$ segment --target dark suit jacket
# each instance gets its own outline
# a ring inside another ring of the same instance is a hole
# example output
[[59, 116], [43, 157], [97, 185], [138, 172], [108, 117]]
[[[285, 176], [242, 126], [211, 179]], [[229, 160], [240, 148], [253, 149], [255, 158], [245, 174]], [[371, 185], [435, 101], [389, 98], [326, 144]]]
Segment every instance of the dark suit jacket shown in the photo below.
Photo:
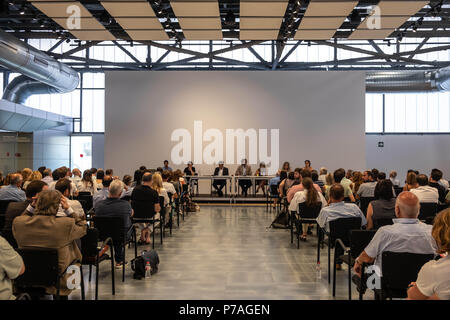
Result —
[[[229, 174], [228, 168], [224, 167], [223, 170], [223, 176], [228, 176]], [[214, 172], [214, 176], [217, 176], [219, 172], [219, 167], [216, 167]]]
[[27, 208], [30, 203], [30, 201], [26, 200], [25, 201], [17, 202], [10, 202], [5, 213], [5, 222], [3, 231], [5, 232], [13, 230], [12, 229], [13, 220], [24, 213], [26, 208]]

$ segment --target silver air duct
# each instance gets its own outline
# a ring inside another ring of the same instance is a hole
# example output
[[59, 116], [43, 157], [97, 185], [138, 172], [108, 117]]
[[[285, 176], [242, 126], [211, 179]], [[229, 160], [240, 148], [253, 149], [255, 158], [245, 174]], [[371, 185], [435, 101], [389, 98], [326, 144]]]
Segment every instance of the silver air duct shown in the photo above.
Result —
[[10, 70], [24, 75], [15, 79], [8, 85], [3, 94], [3, 99], [16, 103], [22, 104], [30, 95], [46, 93], [64, 93], [72, 91], [79, 85], [79, 76], [77, 72], [66, 65], [58, 61], [12, 36], [5, 32], [0, 30], [0, 64]]
[[435, 71], [403, 71], [369, 72], [366, 73], [366, 92], [392, 93], [419, 92], [431, 92], [436, 91], [441, 92], [450, 91], [450, 67], [446, 67]]

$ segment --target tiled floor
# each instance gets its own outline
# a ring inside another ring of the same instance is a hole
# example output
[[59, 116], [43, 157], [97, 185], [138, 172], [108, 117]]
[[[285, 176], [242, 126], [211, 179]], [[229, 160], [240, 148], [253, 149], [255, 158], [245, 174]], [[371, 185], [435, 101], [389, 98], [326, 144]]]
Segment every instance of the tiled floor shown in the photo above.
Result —
[[[202, 206], [200, 212], [190, 214], [178, 229], [174, 229], [171, 237], [167, 236], [162, 247], [157, 237], [155, 248], [160, 256], [159, 272], [148, 279], [133, 280], [131, 267], [127, 266], [125, 283], [121, 283], [121, 270], [116, 273], [116, 296], [111, 296], [109, 263], [103, 263], [100, 269], [99, 299], [290, 299], [332, 299], [331, 288], [327, 281], [327, 260], [326, 247], [322, 252], [322, 279], [316, 280], [316, 241], [315, 232], [308, 242], [301, 242], [300, 250], [290, 243], [289, 230], [270, 229], [268, 227], [276, 214], [266, 212], [265, 207], [232, 207], [228, 206], [216, 207]], [[345, 267], [343, 271], [338, 271], [336, 299], [347, 299], [347, 273]], [[95, 279], [89, 285], [86, 272], [86, 299], [93, 299]], [[127, 252], [127, 259], [132, 260], [134, 252], [133, 248]], [[79, 299], [80, 294], [78, 290], [71, 295], [71, 299]], [[357, 297], [354, 286], [352, 296]], [[143, 246], [138, 249], [143, 250], [147, 246]]]

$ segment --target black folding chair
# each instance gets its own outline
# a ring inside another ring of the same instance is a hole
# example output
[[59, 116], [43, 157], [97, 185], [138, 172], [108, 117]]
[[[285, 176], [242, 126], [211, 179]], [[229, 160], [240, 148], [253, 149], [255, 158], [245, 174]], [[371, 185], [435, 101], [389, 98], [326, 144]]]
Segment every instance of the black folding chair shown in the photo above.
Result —
[[[328, 245], [328, 283], [332, 282], [331, 281], [331, 249], [335, 247], [336, 240], [340, 238], [344, 245], [348, 246], [349, 242], [349, 234], [350, 230], [361, 229], [361, 217], [351, 217], [347, 218], [340, 218], [329, 222], [329, 228], [330, 232], [327, 232], [323, 229], [319, 228], [323, 234], [328, 235], [327, 247]], [[318, 262], [320, 262], [320, 250], [321, 236], [319, 233], [318, 248]], [[335, 250], [334, 265], [335, 269], [338, 254]]]
[[393, 223], [393, 218], [389, 219], [387, 218], [384, 218], [380, 219], [375, 219], [373, 220], [374, 228], [375, 230], [380, 228], [381, 227], [394, 224]]
[[[98, 239], [103, 242], [102, 248], [106, 243], [111, 243], [111, 247], [115, 244], [122, 243], [124, 252], [123, 255], [124, 258], [122, 272], [122, 282], [126, 281], [125, 280], [125, 269], [126, 247], [127, 243], [132, 240], [127, 240], [127, 235], [129, 230], [125, 230], [124, 220], [123, 217], [113, 217], [109, 216], [103, 217], [93, 216], [94, 227], [98, 230]], [[130, 227], [133, 231], [135, 251], [135, 257], [137, 257], [137, 245], [134, 226], [133, 223]], [[98, 280], [98, 267], [96, 272], [96, 276]], [[114, 260], [114, 255], [110, 258]]]
[[[89, 265], [89, 283], [91, 280], [92, 270], [92, 266], [96, 266], [96, 277], [95, 300], [99, 299], [98, 298], [98, 274], [99, 266], [101, 262], [111, 260], [112, 295], [115, 295], [115, 277], [114, 256], [114, 252], [112, 239], [108, 238], [104, 240], [101, 246], [98, 246], [99, 240], [99, 233], [98, 229], [94, 228], [88, 228], [87, 233], [81, 240], [82, 265]], [[102, 253], [107, 245], [109, 246], [110, 256], [105, 253], [101, 255], [100, 254], [101, 251]]]
[[382, 253], [382, 265], [381, 292], [376, 293], [377, 299], [383, 300], [387, 298], [391, 300], [394, 298], [405, 298], [407, 295], [407, 289], [410, 283], [416, 281], [419, 272], [423, 265], [434, 258], [434, 254], [397, 253], [386, 251]]
[[299, 250], [300, 244], [300, 238], [302, 230], [302, 226], [304, 223], [311, 224], [317, 224], [316, 218], [317, 218], [319, 214], [322, 207], [322, 203], [318, 202], [312, 206], [307, 206], [305, 202], [299, 204], [299, 208], [298, 210], [299, 214], [297, 216], [297, 212], [291, 212], [291, 224], [290, 222], [291, 230], [291, 243], [293, 243], [293, 236], [294, 232], [293, 230], [294, 224], [296, 228], [297, 246]]
[[[154, 250], [155, 244], [155, 223], [160, 222], [160, 240], [163, 245], [163, 211], [161, 206], [160, 219], [156, 219], [153, 204], [151, 206], [153, 207], [148, 207], [148, 204], [146, 202], [138, 201], [132, 201], [132, 205], [134, 212], [134, 216], [133, 214], [132, 221], [133, 225], [140, 223], [148, 223], [152, 224], [153, 228], [152, 237], [152, 247]], [[161, 205], [161, 196], [159, 199], [160, 207]]]
[[80, 203], [86, 215], [93, 207], [93, 196], [88, 192], [79, 192], [78, 196], [73, 198], [75, 199], [73, 200], [78, 200]]
[[397, 197], [403, 190], [403, 188], [398, 186], [394, 186], [395, 196]]
[[[268, 210], [272, 208], [271, 204], [274, 198], [275, 199], [280, 199], [280, 196], [278, 188], [279, 188], [279, 184], [275, 185], [270, 185], [270, 192], [267, 192], [266, 197], [266, 210]], [[279, 206], [281, 209], [281, 202], [280, 200], [277, 207], [277, 212]]]
[[375, 200], [375, 198], [373, 197], [361, 197], [360, 200], [360, 208], [364, 215], [365, 216], [367, 216], [367, 210], [368, 206], [371, 201]]
[[[339, 260], [348, 265], [348, 288], [349, 300], [351, 300], [351, 270], [354, 264], [356, 259], [364, 250], [372, 239], [376, 232], [375, 230], [361, 230], [350, 230], [349, 239], [349, 244], [347, 247], [340, 237], [337, 239], [335, 245], [335, 260], [336, 262], [336, 248], [339, 247], [343, 250], [344, 254], [339, 256]], [[336, 286], [336, 263], [335, 263], [333, 273], [333, 297], [335, 296]], [[362, 298], [361, 294], [359, 298]]]
[[425, 203], [420, 203], [420, 212], [418, 218], [418, 219], [427, 223], [428, 224], [433, 224], [434, 217], [435, 217], [438, 211], [438, 204], [436, 203], [429, 203], [423, 202]]
[[[25, 272], [14, 281], [14, 288], [20, 293], [35, 293], [37, 289], [41, 289], [38, 293], [45, 294], [45, 287], [56, 287], [56, 299], [60, 300], [60, 279], [66, 274], [68, 267], [76, 263], [80, 263], [81, 262], [77, 259], [71, 262], [67, 268], [63, 271], [59, 270], [58, 253], [58, 249], [42, 248], [19, 248], [17, 251], [21, 256], [25, 265]], [[80, 283], [82, 300], [85, 300], [84, 282], [82, 270], [80, 266], [80, 272], [81, 278]]]
[[168, 196], [170, 201], [169, 204], [170, 211], [169, 216], [169, 231], [170, 235], [172, 235], [173, 219], [174, 204], [173, 199], [173, 193], [169, 192], [168, 191]]
[[5, 217], [6, 211], [8, 207], [9, 203], [13, 202], [17, 202], [13, 200], [0, 200], [0, 231], [3, 230], [5, 223]]

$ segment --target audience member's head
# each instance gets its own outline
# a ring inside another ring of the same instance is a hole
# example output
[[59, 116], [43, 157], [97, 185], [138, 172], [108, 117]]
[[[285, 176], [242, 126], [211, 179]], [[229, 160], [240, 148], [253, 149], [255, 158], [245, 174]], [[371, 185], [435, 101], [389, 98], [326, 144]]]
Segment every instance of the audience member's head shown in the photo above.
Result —
[[143, 173], [144, 173], [143, 171], [139, 169], [140, 170], [135, 170], [134, 175], [133, 181], [137, 182], [136, 183], [136, 185], [140, 185], [142, 180]]
[[373, 181], [376, 181], [378, 178], [379, 170], [375, 168], [371, 170], [372, 174]]
[[352, 182], [357, 183], [363, 183], [363, 175], [360, 171], [357, 171], [353, 172], [352, 178]]
[[397, 218], [407, 218], [414, 219], [418, 217], [420, 209], [420, 205], [418, 197], [414, 194], [408, 191], [404, 191], [399, 194], [396, 201], [395, 211]]
[[301, 179], [301, 170], [303, 169], [299, 168], [295, 168], [294, 171], [294, 179], [297, 180]]
[[47, 168], [43, 171], [42, 176], [44, 177], [51, 176], [52, 174], [52, 170], [49, 168]]
[[353, 170], [349, 169], [348, 171], [347, 169], [346, 175], [345, 177], [350, 180], [352, 178], [353, 174]]
[[105, 172], [101, 169], [100, 169], [96, 172], [96, 176], [97, 180], [103, 180], [104, 176], [105, 176]]
[[69, 179], [65, 178], [60, 178], [55, 185], [55, 190], [59, 191], [61, 194], [67, 197], [70, 196], [71, 192], [71, 183]]
[[306, 202], [305, 200], [307, 206], [311, 206], [315, 205], [318, 201], [318, 196], [317, 192], [314, 187], [314, 183], [312, 179], [310, 178], [306, 178], [302, 180], [302, 184], [304, 188], [307, 192], [306, 198]]
[[108, 175], [105, 175], [102, 180], [103, 189], [104, 188], [108, 188], [113, 180], [112, 176]]
[[113, 169], [108, 169], [105, 171], [105, 175], [113, 176]]
[[438, 253], [443, 254], [450, 252], [450, 207], [438, 213], [434, 220], [432, 231], [432, 235], [436, 242], [438, 249]]
[[280, 181], [282, 181], [287, 178], [287, 171], [283, 170], [280, 172]]
[[162, 175], [161, 175], [164, 182], [167, 182], [170, 178], [171, 175], [169, 171], [165, 170], [167, 171], [163, 171]]
[[294, 171], [293, 173], [292, 171], [288, 173], [288, 179], [291, 180], [295, 180], [295, 176]]
[[92, 179], [92, 174], [90, 170], [88, 169], [83, 172], [83, 174], [82, 181], [86, 183], [87, 182], [91, 184], [93, 184]]
[[376, 190], [377, 190], [377, 197], [380, 199], [387, 200], [391, 200], [393, 197], [394, 199], [393, 189], [393, 185], [390, 179], [385, 179], [378, 182]]
[[146, 166], [142, 165], [143, 166], [140, 166], [139, 170], [143, 171], [147, 169]]
[[320, 175], [326, 175], [328, 171], [327, 172], [327, 168], [323, 167], [321, 168], [320, 169]]
[[285, 171], [289, 172], [290, 170], [290, 163], [286, 161], [286, 162], [283, 163], [282, 170]]
[[113, 181], [112, 181], [109, 186], [109, 197], [112, 198], [120, 198], [124, 188], [124, 186], [123, 182], [117, 179]]
[[374, 181], [374, 179], [372, 171], [366, 170], [363, 174], [363, 178], [364, 182], [370, 182]]
[[92, 168], [90, 169], [91, 175], [96, 175], [97, 173], [97, 168]]
[[29, 178], [28, 177], [28, 181], [30, 181], [41, 180], [42, 178], [42, 174], [38, 171], [33, 171]]
[[302, 178], [303, 179], [308, 177], [311, 178], [311, 170], [306, 169], [302, 169], [300, 174]]
[[325, 181], [326, 181], [326, 185], [330, 186], [334, 184], [335, 183], [334, 180], [333, 175], [330, 173], [329, 172], [326, 176]]
[[81, 177], [81, 171], [77, 168], [76, 168], [72, 170], [72, 172], [74, 176]]
[[163, 171], [163, 168], [161, 167], [157, 167], [156, 171], [160, 173], [161, 175]]
[[33, 197], [34, 197], [40, 193], [41, 191], [46, 190], [48, 189], [48, 185], [44, 182], [39, 180], [34, 180], [29, 183], [26, 190], [26, 196], [29, 201], [31, 201]]
[[340, 183], [341, 181], [345, 176], [345, 170], [342, 168], [338, 168], [340, 169], [335, 170], [333, 174], [333, 176], [335, 183]]
[[428, 177], [424, 174], [419, 174], [416, 179], [418, 184], [420, 185], [418, 186], [424, 186], [428, 185]]
[[19, 173], [15, 173], [11, 175], [10, 180], [10, 185], [17, 186], [19, 189], [22, 185], [23, 179], [21, 174]]
[[151, 181], [152, 187], [152, 188], [158, 192], [159, 193], [163, 187], [162, 182], [162, 178], [161, 176], [158, 171], [158, 173], [153, 174], [152, 179], [152, 183]]
[[312, 170], [311, 172], [311, 176], [312, 182], [313, 180], [315, 182], [319, 180], [319, 176], [317, 170]]
[[386, 173], [384, 172], [379, 172], [377, 176], [378, 181], [380, 181], [386, 179]]
[[395, 179], [397, 176], [397, 172], [393, 170], [393, 171], [390, 172], [389, 177], [393, 179]]
[[122, 180], [125, 186], [131, 186], [132, 182], [132, 178], [131, 175], [124, 175], [123, 179]]
[[34, 215], [56, 216], [58, 211], [61, 199], [61, 193], [56, 190], [45, 190], [40, 193], [37, 200]]
[[331, 203], [342, 202], [344, 199], [344, 188], [340, 183], [336, 183], [332, 185], [329, 192], [330, 201]]
[[415, 172], [411, 170], [411, 171], [408, 172], [406, 180], [406, 184], [411, 185], [412, 185], [412, 186], [417, 184], [417, 176]]
[[442, 178], [443, 176], [443, 172], [441, 170], [434, 168], [436, 169], [432, 169], [430, 176], [430, 182], [434, 182], [435, 183], [439, 182]]
[[44, 166], [42, 166], [38, 168], [38, 171], [42, 174], [40, 175], [44, 176], [44, 170], [47, 168]]
[[24, 168], [23, 170], [22, 168], [21, 174], [23, 178], [23, 181], [27, 181], [31, 175], [32, 174], [32, 170], [29, 168]]
[[147, 172], [143, 174], [142, 179], [142, 185], [150, 186], [152, 181], [152, 174], [148, 172]]

